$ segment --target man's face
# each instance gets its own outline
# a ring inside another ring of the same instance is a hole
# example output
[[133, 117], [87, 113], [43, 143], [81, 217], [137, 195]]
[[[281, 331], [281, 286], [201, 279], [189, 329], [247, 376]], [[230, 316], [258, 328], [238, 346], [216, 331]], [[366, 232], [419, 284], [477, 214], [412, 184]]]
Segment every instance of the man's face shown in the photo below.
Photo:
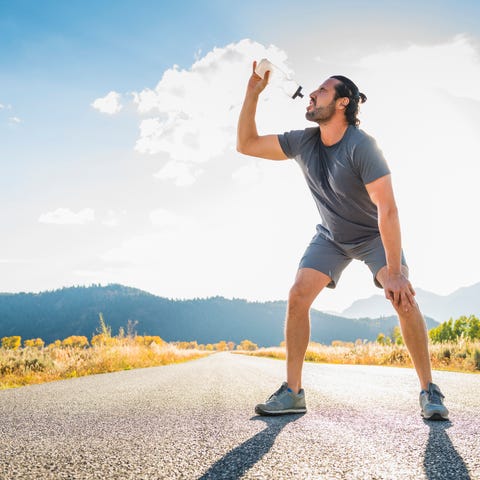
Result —
[[310, 94], [310, 102], [305, 115], [306, 119], [320, 124], [328, 122], [334, 115], [336, 111], [335, 89], [335, 85], [339, 80], [329, 78], [316, 90]]

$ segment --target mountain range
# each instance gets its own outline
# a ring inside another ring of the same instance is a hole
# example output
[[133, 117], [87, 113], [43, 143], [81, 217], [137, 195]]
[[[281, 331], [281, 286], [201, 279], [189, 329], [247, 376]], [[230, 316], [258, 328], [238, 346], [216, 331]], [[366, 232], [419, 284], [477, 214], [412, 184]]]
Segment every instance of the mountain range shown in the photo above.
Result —
[[[89, 338], [96, 333], [99, 323], [99, 313], [103, 314], [106, 323], [112, 328], [113, 334], [117, 333], [121, 327], [126, 328], [128, 321], [136, 322], [135, 329], [138, 334], [158, 335], [167, 341], [196, 341], [206, 344], [225, 340], [237, 343], [247, 338], [261, 346], [278, 345], [283, 339], [283, 328], [286, 306], [285, 301], [251, 302], [240, 299], [226, 299], [220, 296], [204, 299], [174, 300], [161, 297], [133, 288], [114, 284], [106, 286], [72, 287], [38, 293], [0, 293], [0, 338], [18, 334], [24, 339], [40, 337], [47, 343], [73, 335], [83, 335]], [[374, 340], [381, 331], [389, 335], [398, 322], [396, 316], [392, 315], [375, 318], [346, 318], [311, 309], [311, 341], [329, 344], [334, 340], [351, 341], [358, 339]], [[438, 324], [431, 319], [427, 319], [428, 329]]]
[[[441, 323], [451, 318], [455, 319], [463, 315], [469, 316], [472, 315], [480, 316], [480, 282], [470, 286], [461, 288], [448, 295], [438, 295], [416, 287], [416, 299], [423, 313]], [[355, 301], [350, 307], [342, 311], [340, 315], [348, 318], [389, 316], [394, 314], [393, 308], [389, 302], [385, 301], [385, 297], [381, 295], [375, 295], [368, 298]]]

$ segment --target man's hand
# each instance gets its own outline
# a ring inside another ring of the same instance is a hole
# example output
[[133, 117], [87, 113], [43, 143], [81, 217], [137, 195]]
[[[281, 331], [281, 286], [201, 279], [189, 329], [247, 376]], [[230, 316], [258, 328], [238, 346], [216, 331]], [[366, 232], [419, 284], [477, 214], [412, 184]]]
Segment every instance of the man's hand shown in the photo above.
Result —
[[416, 307], [416, 302], [414, 298], [415, 292], [407, 277], [402, 273], [389, 273], [387, 270], [383, 284], [386, 298], [391, 301], [395, 308], [401, 308], [406, 312]]
[[285, 160], [287, 158], [281, 146], [277, 135], [267, 135], [259, 136], [257, 131], [255, 119], [256, 111], [259, 95], [264, 89], [268, 83], [270, 72], [266, 71], [263, 79], [255, 73], [257, 63], [253, 61], [253, 69], [252, 74], [249, 80], [245, 99], [240, 113], [237, 130], [237, 151], [246, 155], [273, 160]]
[[257, 96], [263, 91], [268, 83], [269, 78], [270, 74], [270, 71], [266, 71], [263, 79], [255, 73], [256, 66], [258, 62], [254, 61], [253, 64], [252, 74], [249, 80], [247, 88], [247, 93], [251, 93]]

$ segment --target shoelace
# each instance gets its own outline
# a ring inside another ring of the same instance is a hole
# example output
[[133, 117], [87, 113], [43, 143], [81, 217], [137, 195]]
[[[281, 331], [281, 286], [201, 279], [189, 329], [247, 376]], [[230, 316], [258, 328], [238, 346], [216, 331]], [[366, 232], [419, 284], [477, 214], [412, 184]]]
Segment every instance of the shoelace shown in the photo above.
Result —
[[439, 390], [434, 388], [430, 388], [428, 392], [428, 398], [429, 402], [433, 404], [441, 405], [443, 404], [442, 400], [444, 396]]
[[267, 399], [270, 400], [275, 397], [277, 396], [281, 393], [287, 389], [287, 388], [283, 383], [282, 386]]

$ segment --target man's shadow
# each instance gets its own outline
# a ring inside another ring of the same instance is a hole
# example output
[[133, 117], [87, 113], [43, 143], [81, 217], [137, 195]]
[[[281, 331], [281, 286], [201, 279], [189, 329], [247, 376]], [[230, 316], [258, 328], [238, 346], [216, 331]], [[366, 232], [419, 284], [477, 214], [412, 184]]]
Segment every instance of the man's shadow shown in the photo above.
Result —
[[293, 415], [271, 416], [255, 416], [250, 419], [252, 421], [261, 421], [265, 422], [267, 427], [229, 452], [210, 467], [198, 480], [217, 479], [224, 478], [234, 480], [241, 477], [268, 453], [274, 443], [277, 436], [286, 425], [297, 420], [303, 416], [303, 414], [291, 414]]
[[424, 423], [430, 427], [429, 436], [424, 459], [424, 468], [426, 476], [428, 480], [439, 479], [471, 480], [467, 467], [463, 459], [456, 450], [449, 437], [446, 430], [452, 426], [451, 421], [428, 421], [424, 420]]

